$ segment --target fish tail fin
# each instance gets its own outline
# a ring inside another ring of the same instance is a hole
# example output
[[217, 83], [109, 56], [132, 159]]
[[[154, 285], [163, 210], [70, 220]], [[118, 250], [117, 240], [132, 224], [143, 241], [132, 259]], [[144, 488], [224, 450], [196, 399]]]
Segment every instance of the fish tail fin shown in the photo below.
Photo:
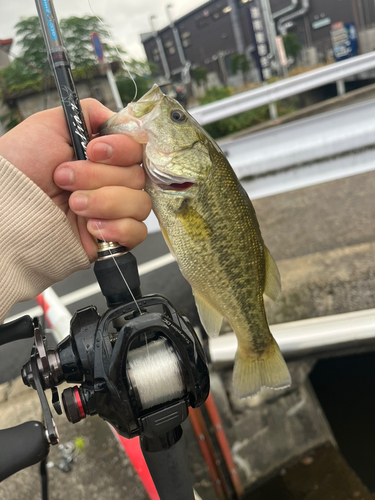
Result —
[[262, 387], [277, 389], [287, 388], [291, 383], [291, 379], [289, 371], [284, 359], [276, 342], [272, 336], [272, 343], [264, 354], [258, 357], [254, 357], [254, 355], [249, 355], [244, 349], [239, 346], [236, 354], [233, 375], [233, 387], [235, 395], [239, 398], [250, 397], [258, 393]]

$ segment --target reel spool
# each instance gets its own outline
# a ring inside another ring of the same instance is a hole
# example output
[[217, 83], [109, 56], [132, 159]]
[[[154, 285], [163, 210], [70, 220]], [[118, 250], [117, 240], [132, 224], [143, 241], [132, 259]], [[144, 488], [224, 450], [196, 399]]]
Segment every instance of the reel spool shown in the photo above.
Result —
[[181, 370], [180, 363], [173, 348], [164, 337], [159, 339], [152, 341], [141, 347], [129, 351], [127, 359], [129, 377], [137, 398], [140, 403], [143, 410], [156, 406], [175, 399], [181, 399], [186, 392], [186, 388]]

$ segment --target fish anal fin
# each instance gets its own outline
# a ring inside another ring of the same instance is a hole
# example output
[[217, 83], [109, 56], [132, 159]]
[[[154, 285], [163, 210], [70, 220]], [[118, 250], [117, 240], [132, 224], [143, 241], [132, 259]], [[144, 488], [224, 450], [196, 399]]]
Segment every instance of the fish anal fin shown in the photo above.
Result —
[[264, 245], [265, 264], [266, 272], [265, 285], [264, 292], [268, 297], [274, 301], [277, 301], [281, 293], [281, 283], [280, 274], [276, 264], [272, 256], [266, 246]]
[[210, 337], [214, 337], [218, 336], [220, 331], [223, 319], [223, 316], [210, 305], [204, 297], [193, 290], [193, 293], [200, 319], [205, 330]]
[[233, 386], [234, 394], [239, 398], [251, 397], [255, 395], [264, 387], [275, 389], [282, 389], [290, 386], [291, 382], [290, 373], [276, 342], [272, 337], [272, 343], [263, 356], [256, 357], [254, 354], [250, 355], [243, 349], [239, 346], [236, 354], [233, 375]]

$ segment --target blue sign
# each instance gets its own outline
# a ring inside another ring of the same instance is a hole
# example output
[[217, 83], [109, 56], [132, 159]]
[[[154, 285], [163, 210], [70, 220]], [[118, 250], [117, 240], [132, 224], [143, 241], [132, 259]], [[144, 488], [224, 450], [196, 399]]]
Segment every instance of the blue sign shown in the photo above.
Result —
[[271, 78], [272, 74], [270, 66], [270, 60], [268, 56], [269, 52], [268, 42], [260, 7], [258, 6], [257, 2], [253, 2], [249, 8], [248, 11], [250, 25], [250, 29], [254, 42], [255, 50], [255, 54], [254, 54], [262, 82]]
[[95, 32], [94, 32], [91, 37], [91, 39], [94, 49], [96, 55], [100, 63], [102, 63], [104, 60], [104, 56], [103, 47], [98, 34]]
[[348, 23], [337, 22], [331, 25], [331, 37], [335, 61], [340, 61], [352, 57], [356, 56], [358, 53], [358, 39], [357, 32], [354, 22]]

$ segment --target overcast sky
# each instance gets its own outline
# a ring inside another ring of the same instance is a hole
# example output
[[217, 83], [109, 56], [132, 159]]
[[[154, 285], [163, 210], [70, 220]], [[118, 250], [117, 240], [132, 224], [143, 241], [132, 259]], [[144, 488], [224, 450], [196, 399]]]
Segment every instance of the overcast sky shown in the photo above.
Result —
[[[140, 33], [151, 31], [149, 19], [151, 15], [157, 16], [156, 23], [157, 30], [165, 27], [168, 23], [165, 7], [170, 3], [174, 6], [172, 11], [176, 19], [206, 2], [207, 0], [154, 0], [91, 0], [91, 4], [96, 14], [102, 18], [108, 26], [115, 41], [123, 46], [132, 57], [145, 59], [145, 54], [140, 39]], [[15, 38], [14, 26], [21, 18], [36, 15], [36, 9], [34, 0], [0, 0], [0, 39]], [[89, 5], [88, 0], [53, 0], [58, 19], [74, 15], [77, 16], [92, 15]], [[13, 46], [13, 50], [17, 53], [17, 47]]]

